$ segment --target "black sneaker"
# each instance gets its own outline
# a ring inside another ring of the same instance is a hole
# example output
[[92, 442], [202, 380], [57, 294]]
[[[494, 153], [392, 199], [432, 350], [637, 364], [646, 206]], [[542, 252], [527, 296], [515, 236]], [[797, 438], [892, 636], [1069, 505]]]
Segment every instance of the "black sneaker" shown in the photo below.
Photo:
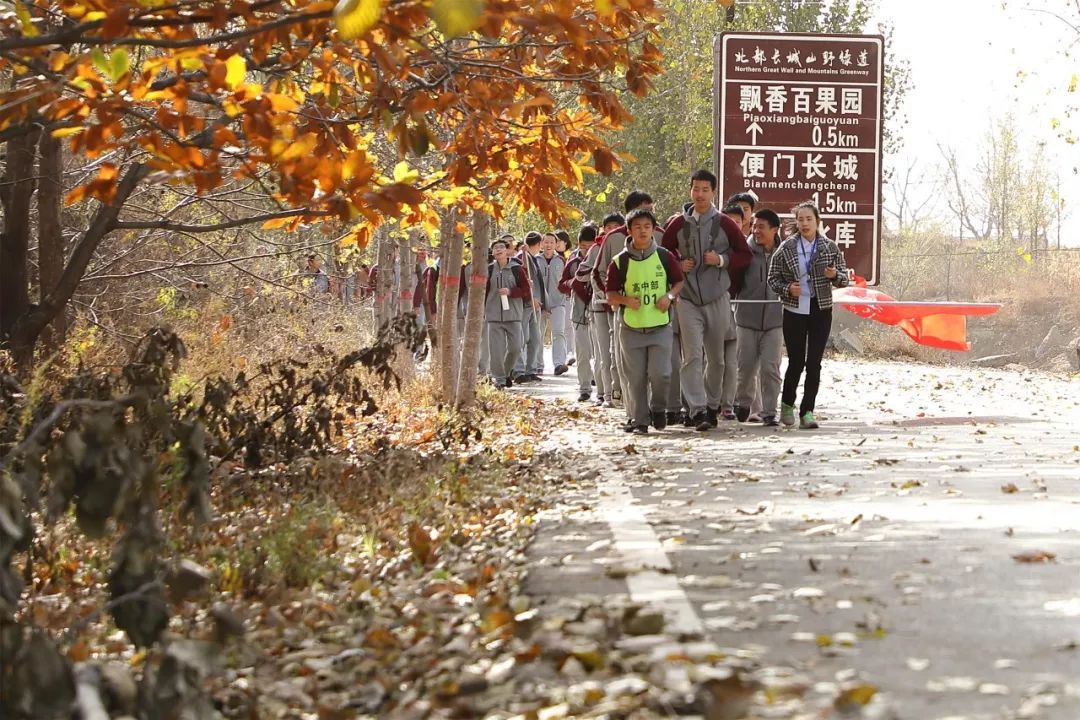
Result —
[[693, 417], [688, 410], [682, 410], [681, 413], [681, 421], [684, 427], [688, 428], [692, 428], [696, 426], [696, 422], [695, 422]]
[[651, 413], [651, 418], [652, 426], [657, 430], [664, 430], [667, 426], [667, 413], [664, 411], [655, 411]]
[[553, 375], [560, 376], [568, 372], [568, 366], [564, 364], [562, 364], [555, 366]]
[[585, 402], [589, 401], [591, 397], [591, 393], [587, 391], [580, 393], [579, 398], [579, 402]]
[[573, 366], [576, 362], [576, 358], [570, 358], [569, 360], [568, 358], [566, 365], [569, 366]]
[[780, 425], [775, 415], [767, 415], [762, 417], [762, 422], [763, 426], [770, 427], [775, 427]]
[[629, 433], [634, 431], [636, 425], [633, 420], [628, 420], [623, 423], [621, 427], [622, 427], [623, 431]]
[[746, 422], [750, 415], [750, 408], [743, 406], [734, 406], [734, 412], [736, 417], [739, 422]]
[[512, 388], [514, 384], [514, 382], [511, 378], [507, 378], [504, 383], [506, 389], [507, 388]]
[[718, 410], [709, 408], [705, 410], [706, 420], [712, 428], [716, 428], [718, 425], [718, 420], [719, 414]]
[[706, 412], [702, 412], [694, 416], [692, 420], [693, 424], [697, 431], [704, 432], [716, 427], [716, 423], [710, 421]]
[[683, 419], [682, 414], [678, 411], [667, 411], [666, 416], [666, 421], [668, 425], [675, 425], [680, 423]]
[[631, 432], [636, 435], [646, 435], [649, 433], [649, 429], [647, 425], [635, 425], [631, 427]]

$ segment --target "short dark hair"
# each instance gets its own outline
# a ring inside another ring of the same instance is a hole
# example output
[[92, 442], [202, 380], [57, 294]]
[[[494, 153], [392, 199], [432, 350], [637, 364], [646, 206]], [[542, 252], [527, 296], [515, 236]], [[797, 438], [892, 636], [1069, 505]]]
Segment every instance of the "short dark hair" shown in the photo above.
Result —
[[565, 243], [569, 245], [571, 241], [570, 235], [566, 230], [560, 229], [555, 232], [556, 237], [561, 240]]
[[318, 256], [314, 253], [310, 253], [312, 254], [308, 254], [306, 259], [309, 261], [316, 259]]
[[773, 228], [779, 228], [781, 225], [781, 221], [777, 213], [770, 209], [763, 209], [754, 213], [754, 217], [765, 220], [768, 225]]
[[524, 242], [527, 245], [531, 247], [536, 245], [540, 243], [542, 239], [542, 235], [536, 231], [530, 231], [525, 235]]
[[631, 228], [633, 222], [643, 217], [646, 217], [650, 220], [653, 227], [657, 227], [658, 221], [650, 209], [638, 207], [637, 209], [630, 211], [626, 217], [626, 226], [628, 230]]
[[601, 224], [602, 227], [607, 225], [613, 222], [619, 225], [623, 225], [625, 223], [625, 219], [623, 215], [619, 213], [611, 213], [605, 216]]
[[741, 218], [745, 217], [743, 209], [740, 205], [734, 203], [730, 203], [723, 206], [721, 213], [728, 215], [737, 215]]
[[587, 242], [594, 242], [598, 234], [598, 228], [590, 223], [582, 226], [578, 232], [578, 243]]
[[691, 187], [694, 182], [703, 181], [708, 181], [711, 187], [715, 192], [718, 183], [716, 175], [705, 169], [699, 169], [692, 174], [691, 179]]
[[653, 204], [653, 199], [646, 192], [638, 190], [633, 190], [625, 196], [624, 205], [624, 210], [628, 213], [633, 210], [640, 207], [645, 204]]
[[503, 236], [493, 241], [491, 245], [491, 250], [493, 251], [497, 245], [501, 245], [509, 249], [511, 244], [505, 239], [508, 236]]
[[750, 205], [752, 211], [756, 205], [756, 200], [752, 194], [748, 192], [738, 192], [740, 193], [735, 193], [728, 198], [726, 202], [728, 204], [736, 204], [744, 201]]

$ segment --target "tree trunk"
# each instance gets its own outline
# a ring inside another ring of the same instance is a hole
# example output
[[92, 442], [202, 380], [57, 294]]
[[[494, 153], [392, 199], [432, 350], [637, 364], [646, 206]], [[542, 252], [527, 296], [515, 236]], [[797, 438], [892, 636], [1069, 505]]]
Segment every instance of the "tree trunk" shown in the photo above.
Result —
[[458, 384], [458, 392], [456, 402], [457, 408], [467, 408], [472, 406], [475, 400], [480, 352], [480, 343], [484, 341], [486, 290], [489, 269], [487, 260], [491, 239], [491, 217], [483, 211], [476, 211], [473, 218], [472, 265], [469, 287], [468, 306], [464, 331], [464, 340]]
[[[398, 245], [398, 252], [400, 267], [400, 279], [397, 294], [398, 299], [397, 316], [401, 317], [413, 313], [414, 288], [416, 284], [415, 258], [413, 246], [417, 230], [410, 230], [400, 241]], [[397, 353], [399, 374], [406, 379], [412, 379], [415, 375], [415, 362], [411, 353], [402, 346]]]
[[[62, 151], [60, 141], [46, 132], [41, 138], [39, 147], [40, 153], [39, 165], [40, 173], [37, 207], [38, 212], [39, 264], [39, 277], [40, 293], [42, 300], [55, 289], [63, 272], [65, 252], [61, 214], [63, 189], [62, 178]], [[66, 302], [43, 333], [43, 339], [49, 351], [59, 350], [66, 337], [67, 327]]]
[[28, 252], [31, 233], [31, 202], [35, 187], [35, 157], [39, 130], [34, 130], [9, 142], [6, 163], [6, 172], [0, 180], [0, 204], [4, 217], [3, 228], [0, 232], [0, 340], [9, 342], [19, 365], [25, 367], [32, 361], [32, 347], [16, 347], [15, 336], [17, 322], [30, 310], [28, 259]]
[[[40, 304], [16, 318], [10, 333], [10, 343], [16, 362], [26, 370], [32, 363], [34, 347], [44, 329], [62, 311], [77, 289], [90, 262], [103, 239], [114, 227], [121, 209], [139, 184], [148, 173], [148, 166], [141, 164], [129, 166], [119, 182], [112, 201], [108, 204], [100, 204], [87, 229], [75, 244], [68, 260], [55, 286], [44, 295]], [[5, 267], [0, 266], [0, 274]]]
[[383, 226], [379, 232], [379, 239], [377, 259], [377, 271], [375, 287], [375, 315], [377, 331], [381, 331], [392, 318], [392, 309], [391, 290], [393, 282], [394, 270], [393, 265], [394, 241], [390, 236], [389, 227]]
[[451, 404], [456, 396], [456, 388], [458, 357], [457, 301], [459, 293], [459, 281], [463, 252], [463, 237], [456, 230], [458, 214], [455, 208], [446, 213], [440, 237], [442, 252], [440, 264], [438, 302], [439, 328], [438, 332], [439, 346], [439, 374], [442, 400]]

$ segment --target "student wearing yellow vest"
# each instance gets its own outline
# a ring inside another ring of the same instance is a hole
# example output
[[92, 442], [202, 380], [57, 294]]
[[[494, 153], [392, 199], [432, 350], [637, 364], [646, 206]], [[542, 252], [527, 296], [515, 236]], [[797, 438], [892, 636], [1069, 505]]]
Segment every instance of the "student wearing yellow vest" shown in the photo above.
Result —
[[640, 208], [629, 213], [626, 220], [631, 242], [609, 263], [605, 285], [608, 304], [616, 310], [619, 326], [620, 362], [624, 361], [623, 380], [627, 394], [625, 399], [630, 420], [626, 427], [627, 431], [647, 435], [650, 422], [659, 431], [667, 426], [666, 416], [673, 338], [669, 309], [683, 287], [683, 273], [674, 256], [655, 243], [656, 218], [649, 209]]

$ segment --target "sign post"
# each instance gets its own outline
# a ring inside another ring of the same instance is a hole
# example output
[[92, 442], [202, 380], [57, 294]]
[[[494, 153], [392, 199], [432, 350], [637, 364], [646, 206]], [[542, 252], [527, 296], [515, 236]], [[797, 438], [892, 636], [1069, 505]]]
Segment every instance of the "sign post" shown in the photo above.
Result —
[[749, 189], [758, 195], [761, 205], [789, 218], [792, 205], [809, 200], [817, 204], [822, 216], [823, 234], [838, 244], [850, 269], [873, 285], [879, 284], [881, 229], [881, 164], [883, 97], [883, 40], [881, 36], [774, 33], [723, 33], [715, 42], [714, 107], [714, 142], [721, 197]]

